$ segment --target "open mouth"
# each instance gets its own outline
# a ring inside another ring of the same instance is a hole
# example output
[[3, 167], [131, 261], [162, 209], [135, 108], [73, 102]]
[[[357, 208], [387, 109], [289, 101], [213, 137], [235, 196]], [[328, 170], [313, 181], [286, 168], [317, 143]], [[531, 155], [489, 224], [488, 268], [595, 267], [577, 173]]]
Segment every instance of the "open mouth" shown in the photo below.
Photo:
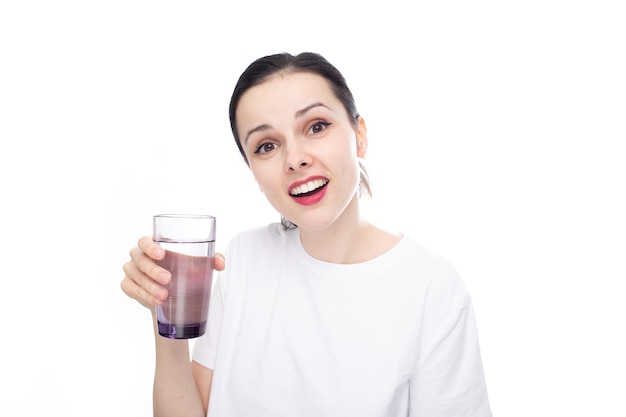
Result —
[[290, 196], [298, 198], [305, 197], [313, 195], [321, 190], [330, 182], [326, 179], [316, 179], [300, 185], [290, 190]]

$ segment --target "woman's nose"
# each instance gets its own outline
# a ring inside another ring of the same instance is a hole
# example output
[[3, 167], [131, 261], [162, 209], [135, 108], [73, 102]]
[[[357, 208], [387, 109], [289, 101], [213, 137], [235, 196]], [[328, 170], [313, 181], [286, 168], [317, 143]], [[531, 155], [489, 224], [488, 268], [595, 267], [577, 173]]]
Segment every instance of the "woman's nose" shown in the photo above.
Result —
[[310, 165], [312, 161], [310, 156], [301, 145], [290, 145], [287, 150], [287, 154], [285, 166], [287, 171], [290, 172], [298, 171], [305, 168]]

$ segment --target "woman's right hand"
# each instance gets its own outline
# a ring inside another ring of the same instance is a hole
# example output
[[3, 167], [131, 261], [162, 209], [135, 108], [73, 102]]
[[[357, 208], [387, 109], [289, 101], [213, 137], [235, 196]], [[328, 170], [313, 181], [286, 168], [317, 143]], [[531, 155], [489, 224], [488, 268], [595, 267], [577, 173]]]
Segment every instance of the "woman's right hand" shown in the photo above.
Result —
[[[162, 304], [167, 297], [168, 293], [165, 287], [171, 280], [171, 276], [170, 272], [156, 264], [154, 260], [160, 260], [164, 258], [165, 252], [158, 244], [154, 242], [150, 236], [140, 238], [137, 246], [130, 250], [130, 255], [131, 259], [123, 265], [125, 275], [121, 283], [121, 287], [125, 294], [129, 297], [136, 300], [145, 307], [152, 309], [154, 306]], [[223, 255], [215, 253], [215, 270], [219, 271], [223, 270], [225, 264]]]

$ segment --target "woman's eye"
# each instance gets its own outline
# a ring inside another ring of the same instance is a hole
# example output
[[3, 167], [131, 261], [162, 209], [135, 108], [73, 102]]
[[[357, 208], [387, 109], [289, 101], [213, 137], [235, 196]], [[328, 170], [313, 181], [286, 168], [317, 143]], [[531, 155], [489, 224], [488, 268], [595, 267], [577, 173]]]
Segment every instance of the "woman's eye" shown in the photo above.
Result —
[[317, 121], [309, 128], [309, 133], [313, 134], [321, 132], [327, 128], [332, 123], [328, 122], [321, 121]]
[[269, 142], [264, 142], [258, 146], [254, 152], [256, 154], [265, 154], [270, 152], [275, 149], [275, 145], [273, 143]]

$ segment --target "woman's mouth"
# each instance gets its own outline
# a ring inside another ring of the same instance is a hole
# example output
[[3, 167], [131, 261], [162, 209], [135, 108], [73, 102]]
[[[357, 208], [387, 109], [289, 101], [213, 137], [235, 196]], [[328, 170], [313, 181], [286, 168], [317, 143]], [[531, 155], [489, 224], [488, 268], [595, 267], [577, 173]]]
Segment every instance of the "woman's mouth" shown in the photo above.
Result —
[[311, 205], [317, 203], [324, 197], [329, 180], [325, 178], [315, 178], [299, 184], [291, 188], [289, 191], [290, 196], [297, 202], [302, 205]]
[[295, 187], [290, 190], [290, 195], [294, 197], [305, 197], [313, 194], [318, 191], [328, 183], [328, 179], [315, 179], [302, 184]]

